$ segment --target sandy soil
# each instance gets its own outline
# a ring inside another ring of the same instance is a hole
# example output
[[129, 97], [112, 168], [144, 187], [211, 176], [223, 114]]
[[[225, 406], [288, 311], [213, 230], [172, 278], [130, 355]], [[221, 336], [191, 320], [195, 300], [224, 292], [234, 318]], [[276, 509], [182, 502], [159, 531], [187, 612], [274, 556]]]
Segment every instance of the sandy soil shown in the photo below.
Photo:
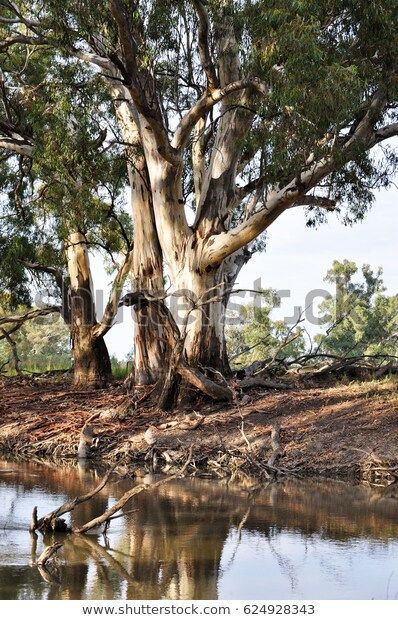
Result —
[[[396, 381], [383, 381], [346, 384], [296, 387], [283, 391], [253, 391], [241, 401], [229, 407], [219, 404], [196, 408], [197, 412], [206, 415], [203, 422], [195, 431], [176, 427], [164, 430], [152, 429], [155, 434], [156, 446], [166, 450], [177, 450], [193, 444], [199, 463], [203, 455], [211, 458], [226, 447], [246, 451], [250, 448], [257, 456], [266, 460], [271, 453], [270, 431], [275, 422], [281, 426], [281, 445], [283, 453], [277, 464], [286, 468], [302, 468], [306, 473], [340, 475], [348, 475], [372, 453], [390, 464], [398, 464], [398, 389]], [[98, 441], [98, 454], [109, 459], [122, 445], [127, 452], [135, 453], [148, 448], [143, 434], [151, 424], [157, 426], [171, 420], [183, 420], [188, 410], [166, 414], [155, 409], [142, 409], [129, 413], [123, 420], [115, 419], [113, 414], [126, 398], [121, 384], [115, 383], [110, 389], [91, 391], [73, 391], [66, 380], [51, 378], [1, 379], [0, 388], [0, 450], [14, 456], [75, 457], [80, 432], [85, 422], [95, 412], [101, 411], [101, 417], [94, 422]]]

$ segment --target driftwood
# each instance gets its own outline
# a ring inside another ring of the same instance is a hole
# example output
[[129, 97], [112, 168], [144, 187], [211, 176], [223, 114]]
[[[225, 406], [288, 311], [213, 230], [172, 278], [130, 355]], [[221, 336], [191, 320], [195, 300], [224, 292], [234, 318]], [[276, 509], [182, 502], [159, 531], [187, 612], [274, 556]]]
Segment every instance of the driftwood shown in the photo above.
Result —
[[365, 458], [361, 463], [359, 467], [359, 477], [362, 482], [365, 482], [372, 486], [386, 487], [392, 484], [396, 484], [398, 480], [398, 466], [394, 463], [382, 459], [372, 452], [367, 454]]
[[224, 400], [230, 402], [233, 400], [233, 394], [229, 387], [218, 384], [212, 381], [196, 368], [189, 366], [182, 360], [179, 364], [177, 370], [180, 376], [193, 386], [197, 388], [210, 397], [215, 400]]
[[[64, 520], [59, 518], [62, 515], [72, 511], [77, 505], [87, 501], [100, 491], [105, 485], [116, 466], [116, 464], [110, 469], [97, 487], [83, 496], [78, 497], [65, 503], [57, 509], [44, 517], [37, 519], [37, 506], [33, 510], [31, 527], [29, 528], [32, 534], [34, 532], [33, 527], [41, 532], [54, 531], [59, 531], [59, 529], [77, 534], [82, 534], [90, 530], [104, 526], [105, 532], [109, 525], [110, 521], [121, 516], [114, 514], [120, 511], [131, 498], [143, 491], [161, 486], [183, 475], [188, 467], [192, 459], [192, 445], [189, 450], [188, 457], [183, 466], [176, 474], [160, 480], [152, 484], [143, 483], [126, 492], [114, 505], [102, 514], [78, 528], [71, 529], [67, 528]], [[41, 561], [42, 567], [49, 559], [62, 545], [54, 545], [45, 550], [46, 554], [41, 555], [37, 564]]]
[[29, 528], [29, 532], [32, 533], [34, 533], [38, 528], [38, 521], [37, 514], [38, 510], [36, 505], [33, 509], [32, 514], [31, 524]]
[[191, 446], [187, 460], [181, 469], [175, 474], [151, 484], [143, 483], [126, 492], [115, 504], [101, 515], [88, 522], [79, 528], [74, 528], [73, 532], [77, 534], [81, 534], [93, 529], [99, 528], [101, 526], [108, 523], [115, 513], [122, 509], [131, 498], [140, 493], [149, 489], [153, 489], [163, 485], [183, 475], [192, 460], [192, 446]]
[[280, 439], [280, 428], [279, 424], [274, 424], [271, 431], [271, 441], [272, 453], [267, 462], [267, 467], [275, 467], [276, 461], [278, 460], [282, 453]]
[[108, 471], [97, 487], [84, 495], [75, 498], [64, 503], [58, 508], [47, 515], [37, 520], [37, 506], [33, 509], [31, 526], [29, 528], [31, 532], [37, 530], [42, 532], [49, 531], [68, 531], [65, 521], [59, 517], [74, 510], [76, 506], [89, 500], [102, 490], [108, 481], [110, 476], [118, 464], [116, 462]]

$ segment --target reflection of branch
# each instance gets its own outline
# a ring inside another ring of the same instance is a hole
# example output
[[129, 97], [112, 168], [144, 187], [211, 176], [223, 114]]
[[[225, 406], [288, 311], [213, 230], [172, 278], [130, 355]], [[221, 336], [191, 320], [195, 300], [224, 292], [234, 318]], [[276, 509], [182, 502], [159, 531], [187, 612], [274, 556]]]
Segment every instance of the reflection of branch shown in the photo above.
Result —
[[37, 561], [37, 565], [40, 566], [45, 567], [47, 563], [48, 562], [49, 562], [53, 555], [54, 555], [64, 546], [60, 543], [56, 543], [52, 545], [47, 547], [46, 547], [39, 557]]
[[[62, 504], [61, 506], [45, 516], [37, 520], [33, 520], [35, 528], [39, 530], [47, 528], [51, 529], [51, 525], [58, 517], [74, 510], [76, 506], [87, 501], [96, 495], [106, 484], [111, 474], [119, 463], [117, 462], [110, 468], [97, 487], [84, 495], [77, 497]], [[34, 512], [37, 510], [35, 506]]]
[[143, 483], [126, 492], [115, 504], [101, 515], [93, 519], [79, 528], [75, 528], [73, 532], [81, 534], [108, 522], [113, 515], [121, 510], [128, 501], [134, 496], [149, 489], [153, 489], [163, 485], [179, 477], [184, 474], [192, 459], [192, 447], [191, 445], [189, 452], [188, 458], [183, 466], [176, 474], [163, 479], [152, 484]]

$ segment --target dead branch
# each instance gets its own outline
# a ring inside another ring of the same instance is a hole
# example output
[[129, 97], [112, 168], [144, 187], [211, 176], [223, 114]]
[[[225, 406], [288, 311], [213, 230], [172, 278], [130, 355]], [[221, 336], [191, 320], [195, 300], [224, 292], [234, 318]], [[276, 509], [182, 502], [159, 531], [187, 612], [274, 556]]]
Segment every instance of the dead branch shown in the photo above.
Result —
[[238, 387], [244, 389], [254, 387], [260, 387], [272, 389], [293, 389], [293, 386], [289, 384], [277, 382], [259, 377], [249, 377], [242, 380], [237, 383]]
[[227, 387], [223, 386], [212, 381], [197, 369], [190, 366], [183, 361], [181, 361], [177, 369], [179, 374], [183, 378], [189, 383], [203, 392], [215, 400], [225, 400], [231, 403], [233, 396], [231, 390]]
[[76, 506], [89, 500], [104, 488], [108, 481], [111, 474], [119, 463], [115, 463], [108, 471], [97, 487], [84, 495], [77, 497], [62, 504], [61, 506], [45, 516], [37, 520], [37, 508], [36, 511], [36, 520], [32, 519], [31, 527], [35, 524], [35, 530], [44, 531], [48, 530], [53, 531], [59, 527], [65, 531], [61, 523], [61, 522], [66, 523], [61, 519], [59, 519], [60, 516], [73, 511]]
[[280, 439], [280, 427], [277, 423], [272, 426], [271, 432], [271, 441], [272, 453], [267, 462], [267, 467], [275, 467], [276, 461], [278, 460], [282, 453]]
[[42, 308], [29, 311], [23, 315], [15, 315], [5, 316], [0, 318], [0, 325], [11, 324], [17, 324], [19, 328], [25, 321], [34, 319], [40, 316], [44, 316], [53, 313], [60, 312], [60, 306], [50, 306], [48, 307]]
[[77, 459], [85, 459], [89, 458], [90, 450], [95, 443], [95, 436], [93, 428], [91, 422], [100, 417], [100, 411], [91, 416], [85, 423], [81, 431], [77, 454]]
[[149, 489], [157, 488], [183, 475], [188, 467], [192, 459], [192, 454], [193, 450], [191, 445], [189, 450], [189, 454], [187, 459], [182, 468], [175, 474], [151, 484], [143, 483], [126, 492], [115, 504], [101, 515], [93, 519], [79, 528], [72, 529], [75, 534], [82, 534], [94, 528], [97, 528], [108, 522], [111, 517], [125, 506], [125, 505], [131, 498], [140, 493]]
[[37, 514], [38, 510], [36, 505], [33, 509], [32, 514], [31, 524], [29, 528], [29, 532], [32, 533], [34, 533], [38, 528], [38, 523]]

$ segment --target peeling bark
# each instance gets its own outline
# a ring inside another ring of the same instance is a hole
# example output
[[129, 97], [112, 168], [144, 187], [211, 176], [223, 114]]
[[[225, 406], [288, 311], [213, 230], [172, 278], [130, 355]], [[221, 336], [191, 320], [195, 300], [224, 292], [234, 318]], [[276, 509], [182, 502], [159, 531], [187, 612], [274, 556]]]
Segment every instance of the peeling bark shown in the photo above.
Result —
[[[120, 84], [110, 81], [109, 86], [121, 132], [126, 146], [127, 166], [131, 192], [131, 202], [134, 231], [134, 240], [133, 259], [131, 272], [133, 291], [147, 292], [150, 296], [159, 297], [164, 294], [162, 253], [155, 224], [149, 175], [142, 148], [140, 132], [138, 126], [138, 116], [128, 90]], [[161, 377], [165, 353], [161, 332], [161, 322], [157, 314], [156, 306], [145, 304], [137, 304], [134, 308], [134, 384], [139, 385], [154, 384]]]

